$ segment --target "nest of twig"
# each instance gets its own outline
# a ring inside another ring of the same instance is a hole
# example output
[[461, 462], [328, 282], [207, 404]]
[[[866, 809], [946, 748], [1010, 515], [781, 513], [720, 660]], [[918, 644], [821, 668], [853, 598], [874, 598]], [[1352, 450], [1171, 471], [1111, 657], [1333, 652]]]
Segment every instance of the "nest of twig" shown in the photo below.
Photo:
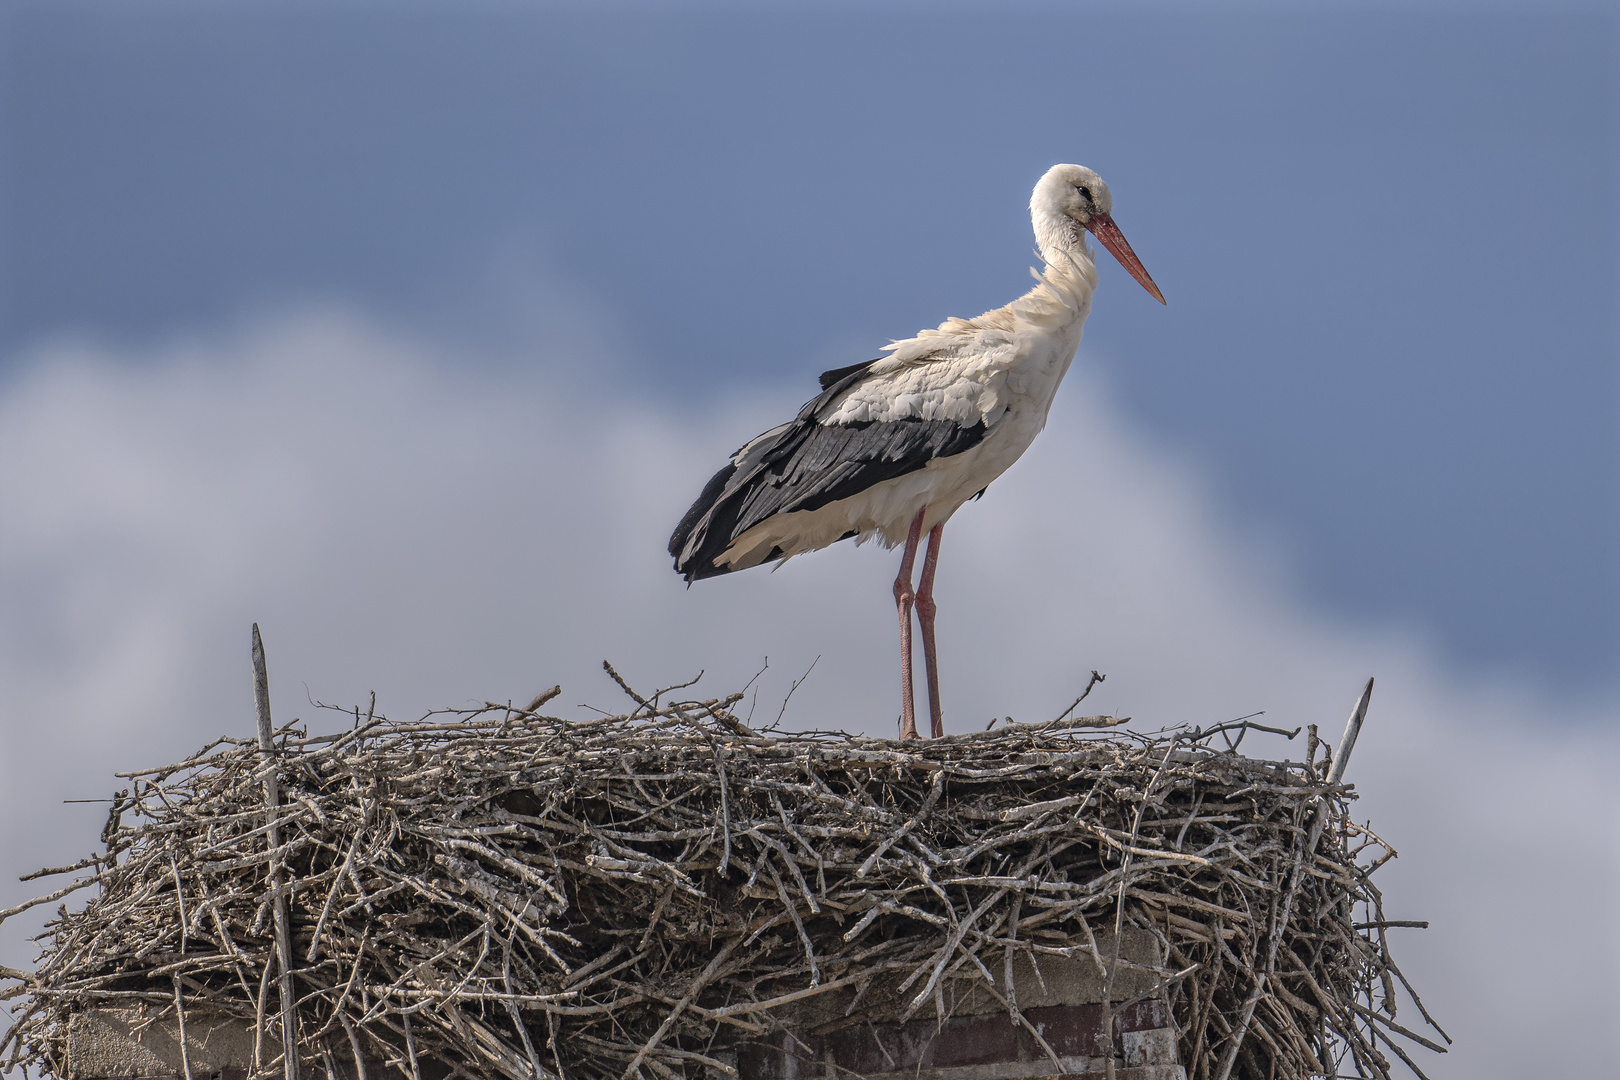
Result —
[[[1094, 730], [1117, 721], [1086, 718], [908, 743], [831, 733], [757, 734], [728, 710], [736, 700], [668, 701], [640, 699], [633, 713], [578, 722], [497, 705], [403, 724], [372, 716], [338, 736], [282, 728], [270, 763], [253, 740], [224, 739], [178, 765], [137, 773], [109, 822], [106, 853], [51, 872], [81, 875], [37, 904], [95, 885], [94, 900], [50, 922], [35, 972], [8, 972], [18, 1017], [0, 1044], [6, 1062], [65, 1076], [68, 1021], [79, 1010], [137, 1005], [183, 1022], [187, 1008], [240, 1017], [257, 1031], [255, 1075], [282, 1068], [274, 898], [284, 896], [290, 922], [296, 1042], [305, 1067], [332, 1071], [333, 1054], [389, 1063], [417, 1080], [429, 1061], [469, 1075], [552, 1080], [658, 1080], [735, 1071], [715, 1048], [772, 1032], [794, 1004], [831, 990], [897, 984], [903, 1008], [936, 1007], [969, 982], [1002, 995], [1012, 1023], [1022, 1023], [1011, 978], [1017, 954], [1082, 956], [1106, 970], [1120, 958], [1097, 941], [1124, 926], [1155, 934], [1167, 963], [1159, 975], [1190, 1077], [1390, 1076], [1389, 1050], [1417, 1071], [1398, 1039], [1442, 1049], [1396, 1023], [1396, 982], [1379, 892], [1368, 878], [1394, 851], [1347, 815], [1348, 788], [1331, 785], [1313, 733], [1306, 763], [1261, 763], [1210, 743], [1232, 727], [1146, 736]], [[279, 778], [280, 808], [267, 820], [265, 777]]]

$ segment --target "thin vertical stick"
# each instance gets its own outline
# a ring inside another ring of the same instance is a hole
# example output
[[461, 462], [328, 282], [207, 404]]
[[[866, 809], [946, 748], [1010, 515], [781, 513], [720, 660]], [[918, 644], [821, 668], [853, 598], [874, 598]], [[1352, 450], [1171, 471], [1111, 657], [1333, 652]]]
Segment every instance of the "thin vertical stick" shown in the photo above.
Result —
[[189, 1057], [187, 1042], [186, 1020], [179, 975], [171, 975], [175, 1003], [183, 1080], [193, 1080], [193, 1075]]
[[[270, 863], [270, 882], [273, 898], [272, 905], [279, 971], [278, 978], [282, 1018], [284, 1080], [299, 1080], [297, 1019], [292, 972], [292, 952], [290, 926], [286, 897], [282, 891], [283, 881], [280, 848], [281, 840], [277, 821], [280, 799], [278, 780], [273, 769], [267, 769], [264, 778], [264, 801], [269, 822], [267, 841], [273, 854]], [[252, 655], [259, 744], [262, 755], [268, 761], [275, 753], [268, 687], [267, 667], [259, 628], [255, 622], [252, 628]]]
[[266, 958], [256, 1001], [253, 1061], [253, 1080], [260, 1080], [260, 1074], [264, 1066], [263, 1059], [263, 1047], [265, 1028], [266, 1002], [269, 982], [274, 965]]
[[354, 1058], [356, 1073], [356, 1080], [367, 1080], [367, 1076], [362, 1049], [358, 1035], [353, 1025], [348, 1018], [340, 1013], [338, 1018], [346, 1032]]
[[411, 1028], [410, 1012], [401, 1012], [407, 1051], [411, 1072], [412, 1080], [422, 1080], [418, 1064], [415, 1044]]
[[[716, 768], [719, 780], [721, 804], [721, 818], [723, 830], [723, 851], [718, 867], [718, 874], [723, 878], [726, 874], [731, 860], [732, 848], [730, 823], [729, 784], [723, 761], [723, 751], [717, 742], [714, 748]], [[649, 936], [653, 928], [649, 927]]]

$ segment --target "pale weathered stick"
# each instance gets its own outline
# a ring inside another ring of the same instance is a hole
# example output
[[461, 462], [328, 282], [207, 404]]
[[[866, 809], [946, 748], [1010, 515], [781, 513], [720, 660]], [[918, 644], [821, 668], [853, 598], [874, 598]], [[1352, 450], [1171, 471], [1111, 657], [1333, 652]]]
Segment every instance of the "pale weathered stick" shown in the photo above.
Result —
[[181, 1059], [183, 1080], [194, 1080], [190, 1062], [185, 1011], [179, 976], [175, 974], [172, 979], [178, 1038]]
[[[299, 1080], [297, 1012], [294, 993], [290, 920], [286, 896], [282, 887], [281, 859], [271, 859], [270, 878], [277, 957], [280, 969], [278, 978], [281, 1006], [284, 1055], [283, 1066], [285, 1080]], [[275, 758], [274, 731], [271, 716], [266, 659], [258, 624], [254, 623], [252, 629], [252, 656], [259, 748], [267, 763]], [[281, 847], [280, 830], [276, 823], [280, 809], [280, 792], [275, 770], [267, 767], [264, 771], [263, 789], [265, 810], [270, 822], [267, 843], [273, 852]]]
[[1329, 783], [1334, 786], [1341, 783], [1352, 751], [1366, 716], [1375, 679], [1370, 676], [1348, 720], [1337, 751]]

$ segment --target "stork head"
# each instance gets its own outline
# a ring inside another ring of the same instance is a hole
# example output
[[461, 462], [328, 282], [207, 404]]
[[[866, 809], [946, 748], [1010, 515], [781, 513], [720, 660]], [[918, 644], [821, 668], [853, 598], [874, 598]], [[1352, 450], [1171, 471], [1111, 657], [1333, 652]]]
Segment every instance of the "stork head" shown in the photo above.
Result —
[[1154, 298], [1165, 304], [1162, 294], [1112, 219], [1112, 196], [1102, 178], [1090, 168], [1072, 164], [1058, 164], [1048, 170], [1035, 187], [1031, 200], [1031, 215], [1037, 236], [1043, 248], [1065, 236], [1078, 240], [1080, 228], [1089, 231]]

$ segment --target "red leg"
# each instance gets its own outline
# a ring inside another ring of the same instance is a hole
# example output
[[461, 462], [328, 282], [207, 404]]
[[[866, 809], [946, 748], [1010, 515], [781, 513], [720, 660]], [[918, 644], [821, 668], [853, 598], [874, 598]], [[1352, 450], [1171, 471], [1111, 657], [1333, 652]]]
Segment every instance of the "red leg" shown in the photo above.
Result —
[[922, 570], [921, 577], [914, 601], [922, 634], [931, 722], [932, 737], [937, 738], [944, 736], [935, 639], [935, 617], [937, 609], [933, 596], [933, 586], [943, 528], [943, 522], [934, 526], [929, 535], [929, 543]]
[[900, 622], [902, 712], [900, 737], [905, 740], [918, 738], [915, 720], [912, 667], [912, 640], [911, 613], [916, 594], [911, 581], [916, 554], [919, 546], [926, 506], [916, 516], [910, 527], [900, 570], [893, 587]]

